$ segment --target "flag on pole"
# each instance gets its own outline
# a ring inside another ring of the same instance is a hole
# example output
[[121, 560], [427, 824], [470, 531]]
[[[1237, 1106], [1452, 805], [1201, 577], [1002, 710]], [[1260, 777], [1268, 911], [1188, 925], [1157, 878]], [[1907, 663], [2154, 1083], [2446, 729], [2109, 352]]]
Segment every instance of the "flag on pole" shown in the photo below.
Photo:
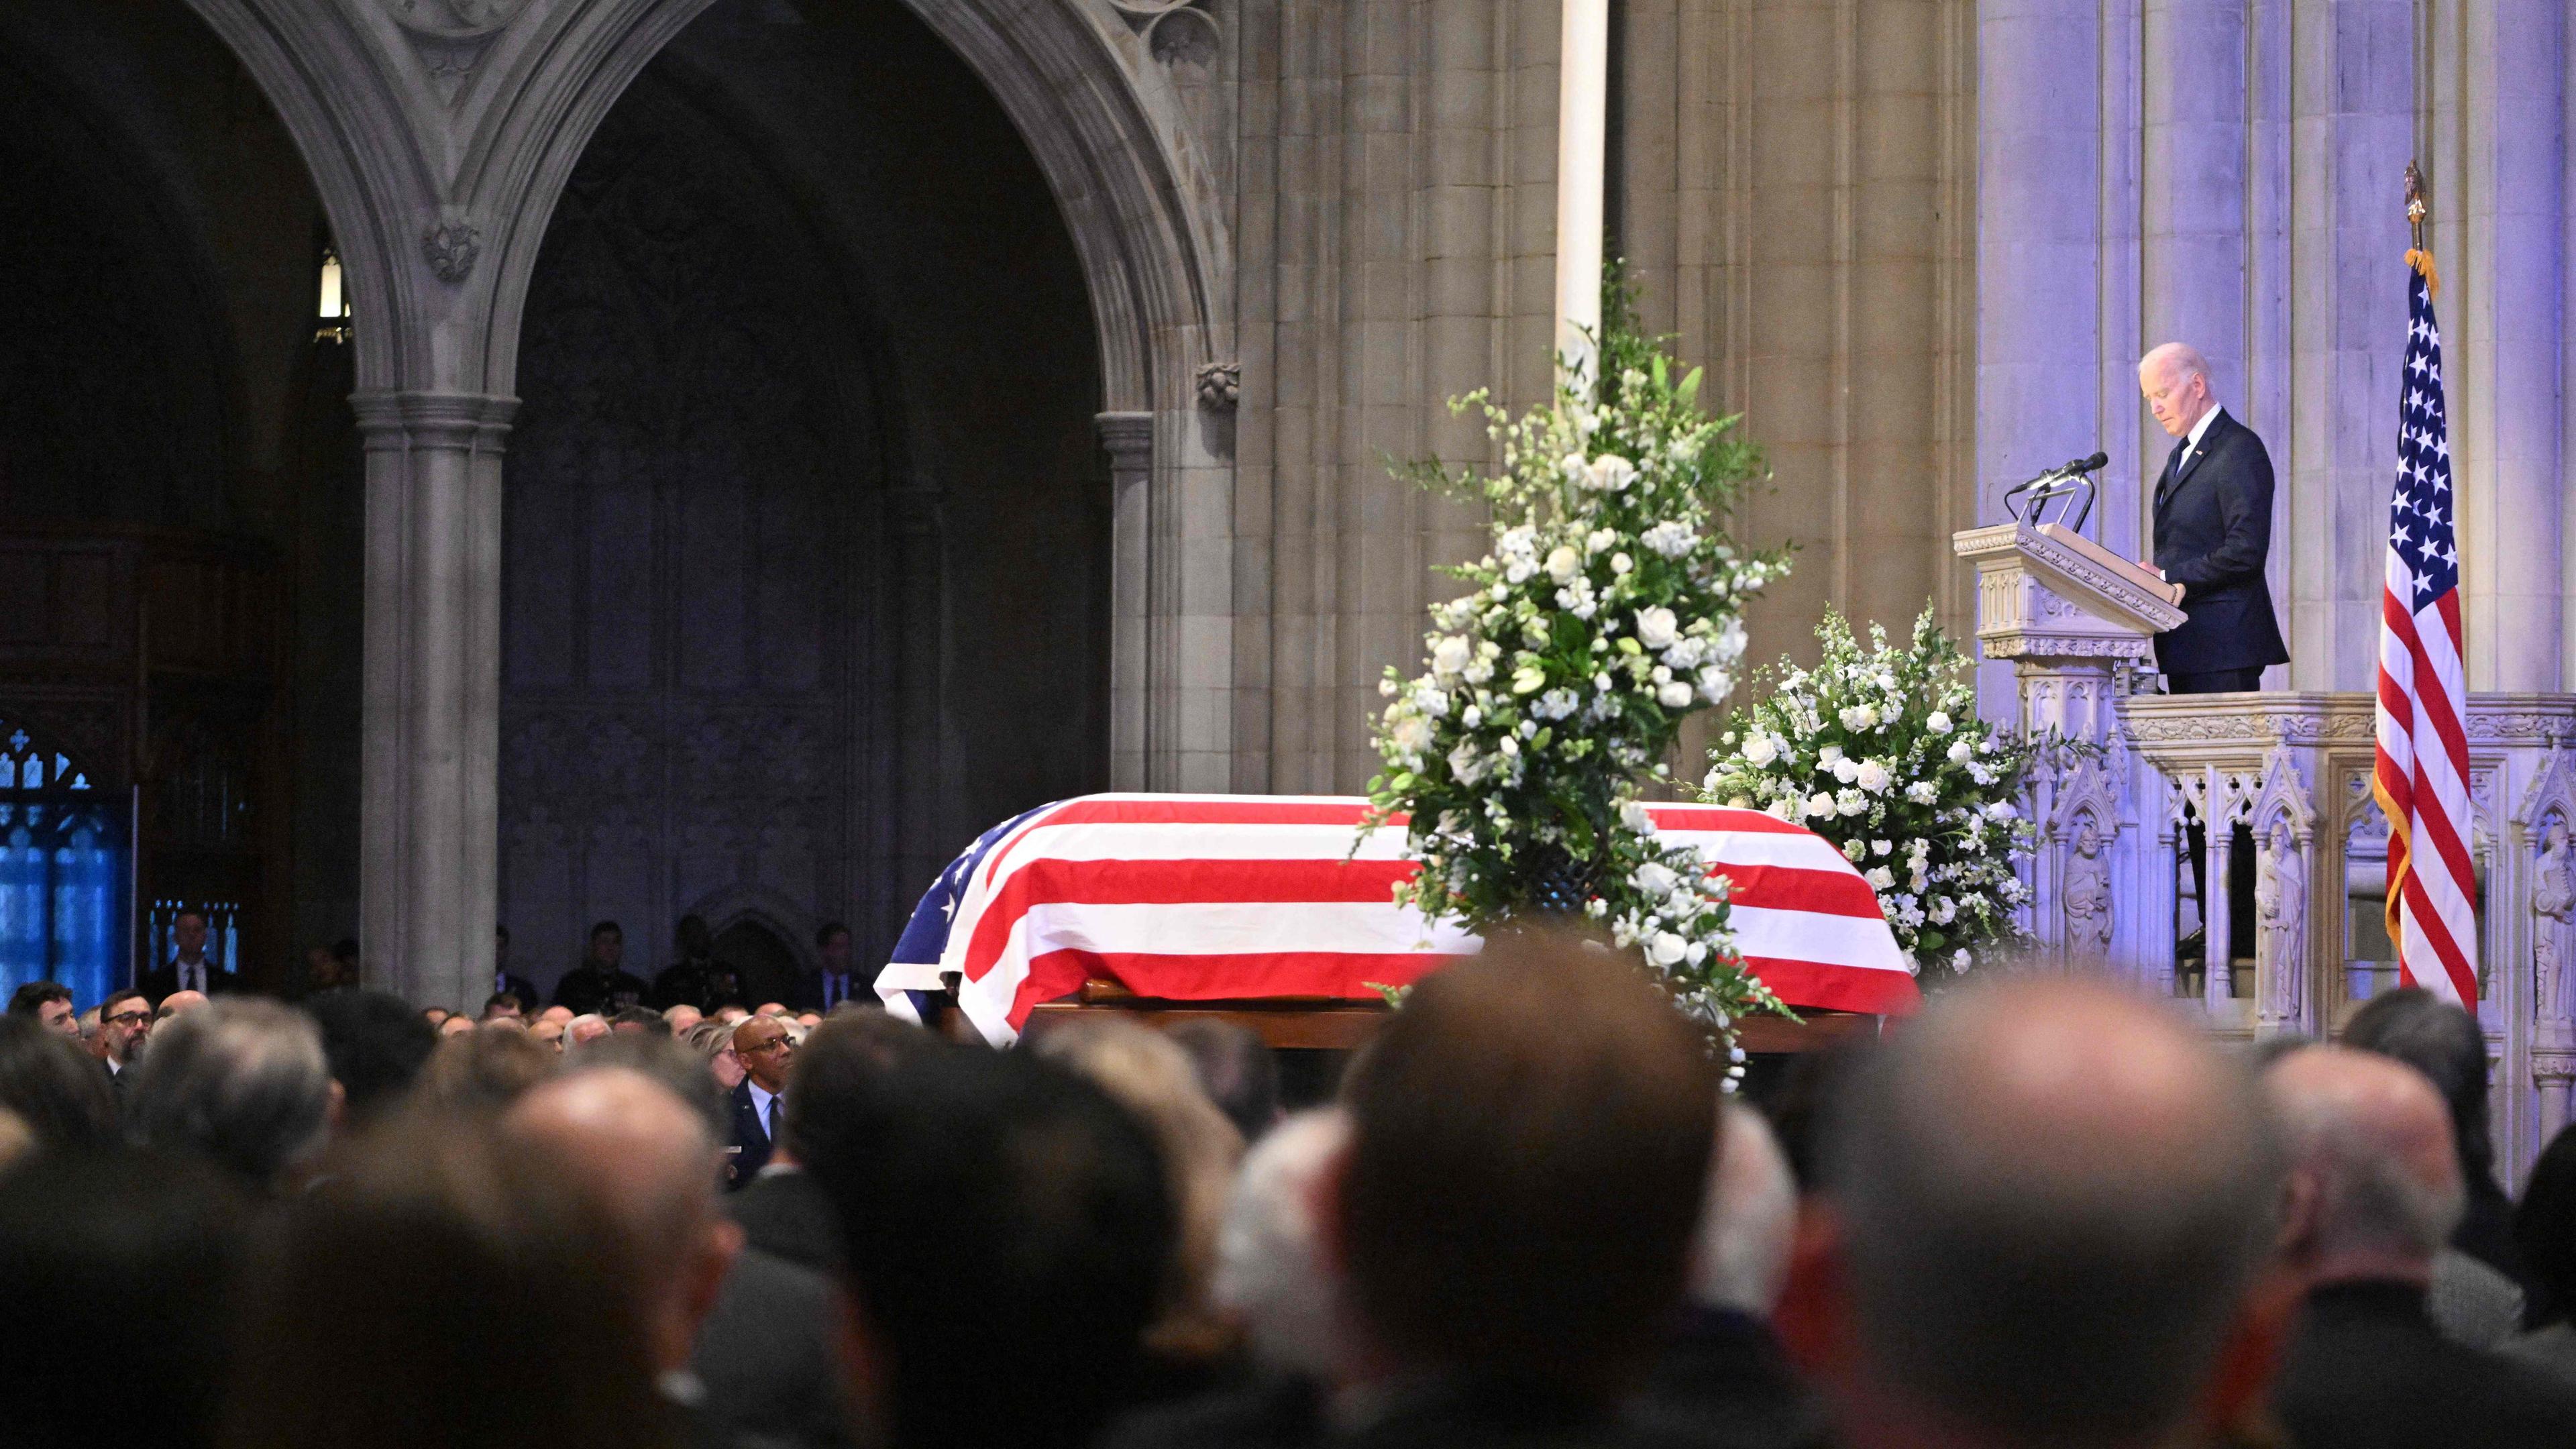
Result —
[[2389, 825], [2386, 917], [2403, 984], [2418, 986], [2475, 1013], [2477, 1002], [2476, 888], [2469, 849], [2468, 764], [2461, 705], [2465, 699], [2453, 481], [2449, 462], [2439, 334], [2434, 311], [2431, 257], [2412, 249], [2409, 260], [2410, 329], [2401, 379], [2400, 464], [2392, 498], [2377, 682], [2376, 744], [2373, 793]]

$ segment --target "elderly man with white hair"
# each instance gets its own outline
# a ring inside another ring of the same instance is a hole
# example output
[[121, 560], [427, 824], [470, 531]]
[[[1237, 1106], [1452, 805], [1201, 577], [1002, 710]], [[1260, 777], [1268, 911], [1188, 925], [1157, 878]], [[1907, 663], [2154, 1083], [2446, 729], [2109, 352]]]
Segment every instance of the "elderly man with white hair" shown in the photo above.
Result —
[[2264, 1086], [2291, 1161], [2282, 1257], [2307, 1288], [2306, 1311], [2276, 1390], [2279, 1415], [2295, 1444], [2395, 1449], [2452, 1445], [2507, 1446], [2576, 1445], [2576, 1393], [2506, 1360], [2450, 1341], [2436, 1329], [2426, 1305], [2435, 1259], [2463, 1212], [2465, 1194], [2447, 1108], [2427, 1078], [2401, 1062], [2348, 1048], [2311, 1047], [2288, 1054], [2266, 1072]]
[[2265, 580], [2275, 479], [2263, 441], [2216, 402], [2208, 363], [2190, 346], [2175, 341], [2152, 349], [2137, 367], [2141, 391], [2159, 425], [2177, 441], [2156, 482], [2154, 496], [2154, 564], [2169, 582], [2183, 585], [2184, 624], [2155, 638], [2158, 666], [2173, 694], [2257, 689], [2264, 667], [2289, 661]]

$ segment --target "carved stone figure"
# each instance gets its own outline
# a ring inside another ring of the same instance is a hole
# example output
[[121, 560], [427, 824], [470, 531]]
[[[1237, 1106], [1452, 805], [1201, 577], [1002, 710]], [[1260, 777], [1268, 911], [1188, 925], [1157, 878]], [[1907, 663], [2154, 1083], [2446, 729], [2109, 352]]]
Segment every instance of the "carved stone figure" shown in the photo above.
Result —
[[2534, 870], [2532, 896], [2536, 998], [2536, 1015], [2543, 1020], [2566, 1019], [2576, 1002], [2570, 1002], [2566, 932], [2576, 916], [2576, 871], [2571, 871], [2569, 832], [2565, 820], [2553, 820], [2546, 830]]
[[2061, 896], [2065, 917], [2065, 939], [2068, 949], [2093, 953], [2107, 953], [2112, 935], [2112, 897], [2109, 873], [2102, 857], [2104, 841], [2089, 814], [2079, 827], [2067, 862]]
[[2286, 819], [2276, 819], [2258, 855], [2255, 894], [2259, 965], [2270, 985], [2265, 1016], [2293, 1022], [2304, 1016], [2305, 968], [2305, 912], [2308, 883], [2306, 864]]

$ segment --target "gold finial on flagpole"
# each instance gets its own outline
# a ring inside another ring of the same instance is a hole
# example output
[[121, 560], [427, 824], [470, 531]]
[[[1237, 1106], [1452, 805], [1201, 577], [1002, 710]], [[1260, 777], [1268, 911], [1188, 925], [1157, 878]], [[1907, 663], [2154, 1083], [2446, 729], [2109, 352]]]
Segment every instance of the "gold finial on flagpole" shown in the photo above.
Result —
[[2429, 208], [2425, 198], [2423, 174], [2416, 163], [2410, 159], [2405, 171], [2406, 214], [2410, 224], [2411, 244], [2405, 258], [2409, 266], [2424, 276], [2430, 293], [2438, 297], [2439, 279], [2432, 255], [2425, 247], [2423, 231]]

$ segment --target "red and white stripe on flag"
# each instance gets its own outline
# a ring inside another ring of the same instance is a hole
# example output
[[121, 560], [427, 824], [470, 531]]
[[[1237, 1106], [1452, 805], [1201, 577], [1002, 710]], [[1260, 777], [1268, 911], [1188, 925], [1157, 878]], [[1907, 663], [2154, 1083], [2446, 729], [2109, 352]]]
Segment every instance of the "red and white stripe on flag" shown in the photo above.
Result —
[[[878, 987], [891, 1005], [954, 974], [963, 1011], [991, 1043], [1013, 1041], [1034, 1006], [1075, 992], [1088, 977], [1110, 978], [1142, 996], [1176, 1000], [1299, 998], [1375, 1000], [1374, 983], [1406, 985], [1447, 958], [1477, 949], [1473, 935], [1391, 903], [1391, 889], [1413, 871], [1401, 824], [1380, 827], [1352, 845], [1367, 802], [1345, 797], [1106, 795], [1074, 799], [1038, 813], [988, 851], [961, 895], [937, 968], [888, 966]], [[1760, 812], [1704, 806], [1650, 806], [1663, 841], [1694, 847], [1730, 880], [1734, 927], [1750, 966], [1790, 1005], [1882, 1013], [1912, 1011], [1920, 994], [1868, 884], [1835, 847], [1809, 831]]]
[[2400, 464], [2392, 501], [2380, 638], [2373, 793], [2390, 827], [2385, 919], [2398, 954], [2401, 982], [2477, 1010], [2476, 884], [2468, 845], [2470, 818], [2467, 750], [2460, 706], [2465, 700], [2455, 518], [2438, 330], [2426, 277], [2419, 270], [2410, 277], [2410, 334], [2402, 372]]

